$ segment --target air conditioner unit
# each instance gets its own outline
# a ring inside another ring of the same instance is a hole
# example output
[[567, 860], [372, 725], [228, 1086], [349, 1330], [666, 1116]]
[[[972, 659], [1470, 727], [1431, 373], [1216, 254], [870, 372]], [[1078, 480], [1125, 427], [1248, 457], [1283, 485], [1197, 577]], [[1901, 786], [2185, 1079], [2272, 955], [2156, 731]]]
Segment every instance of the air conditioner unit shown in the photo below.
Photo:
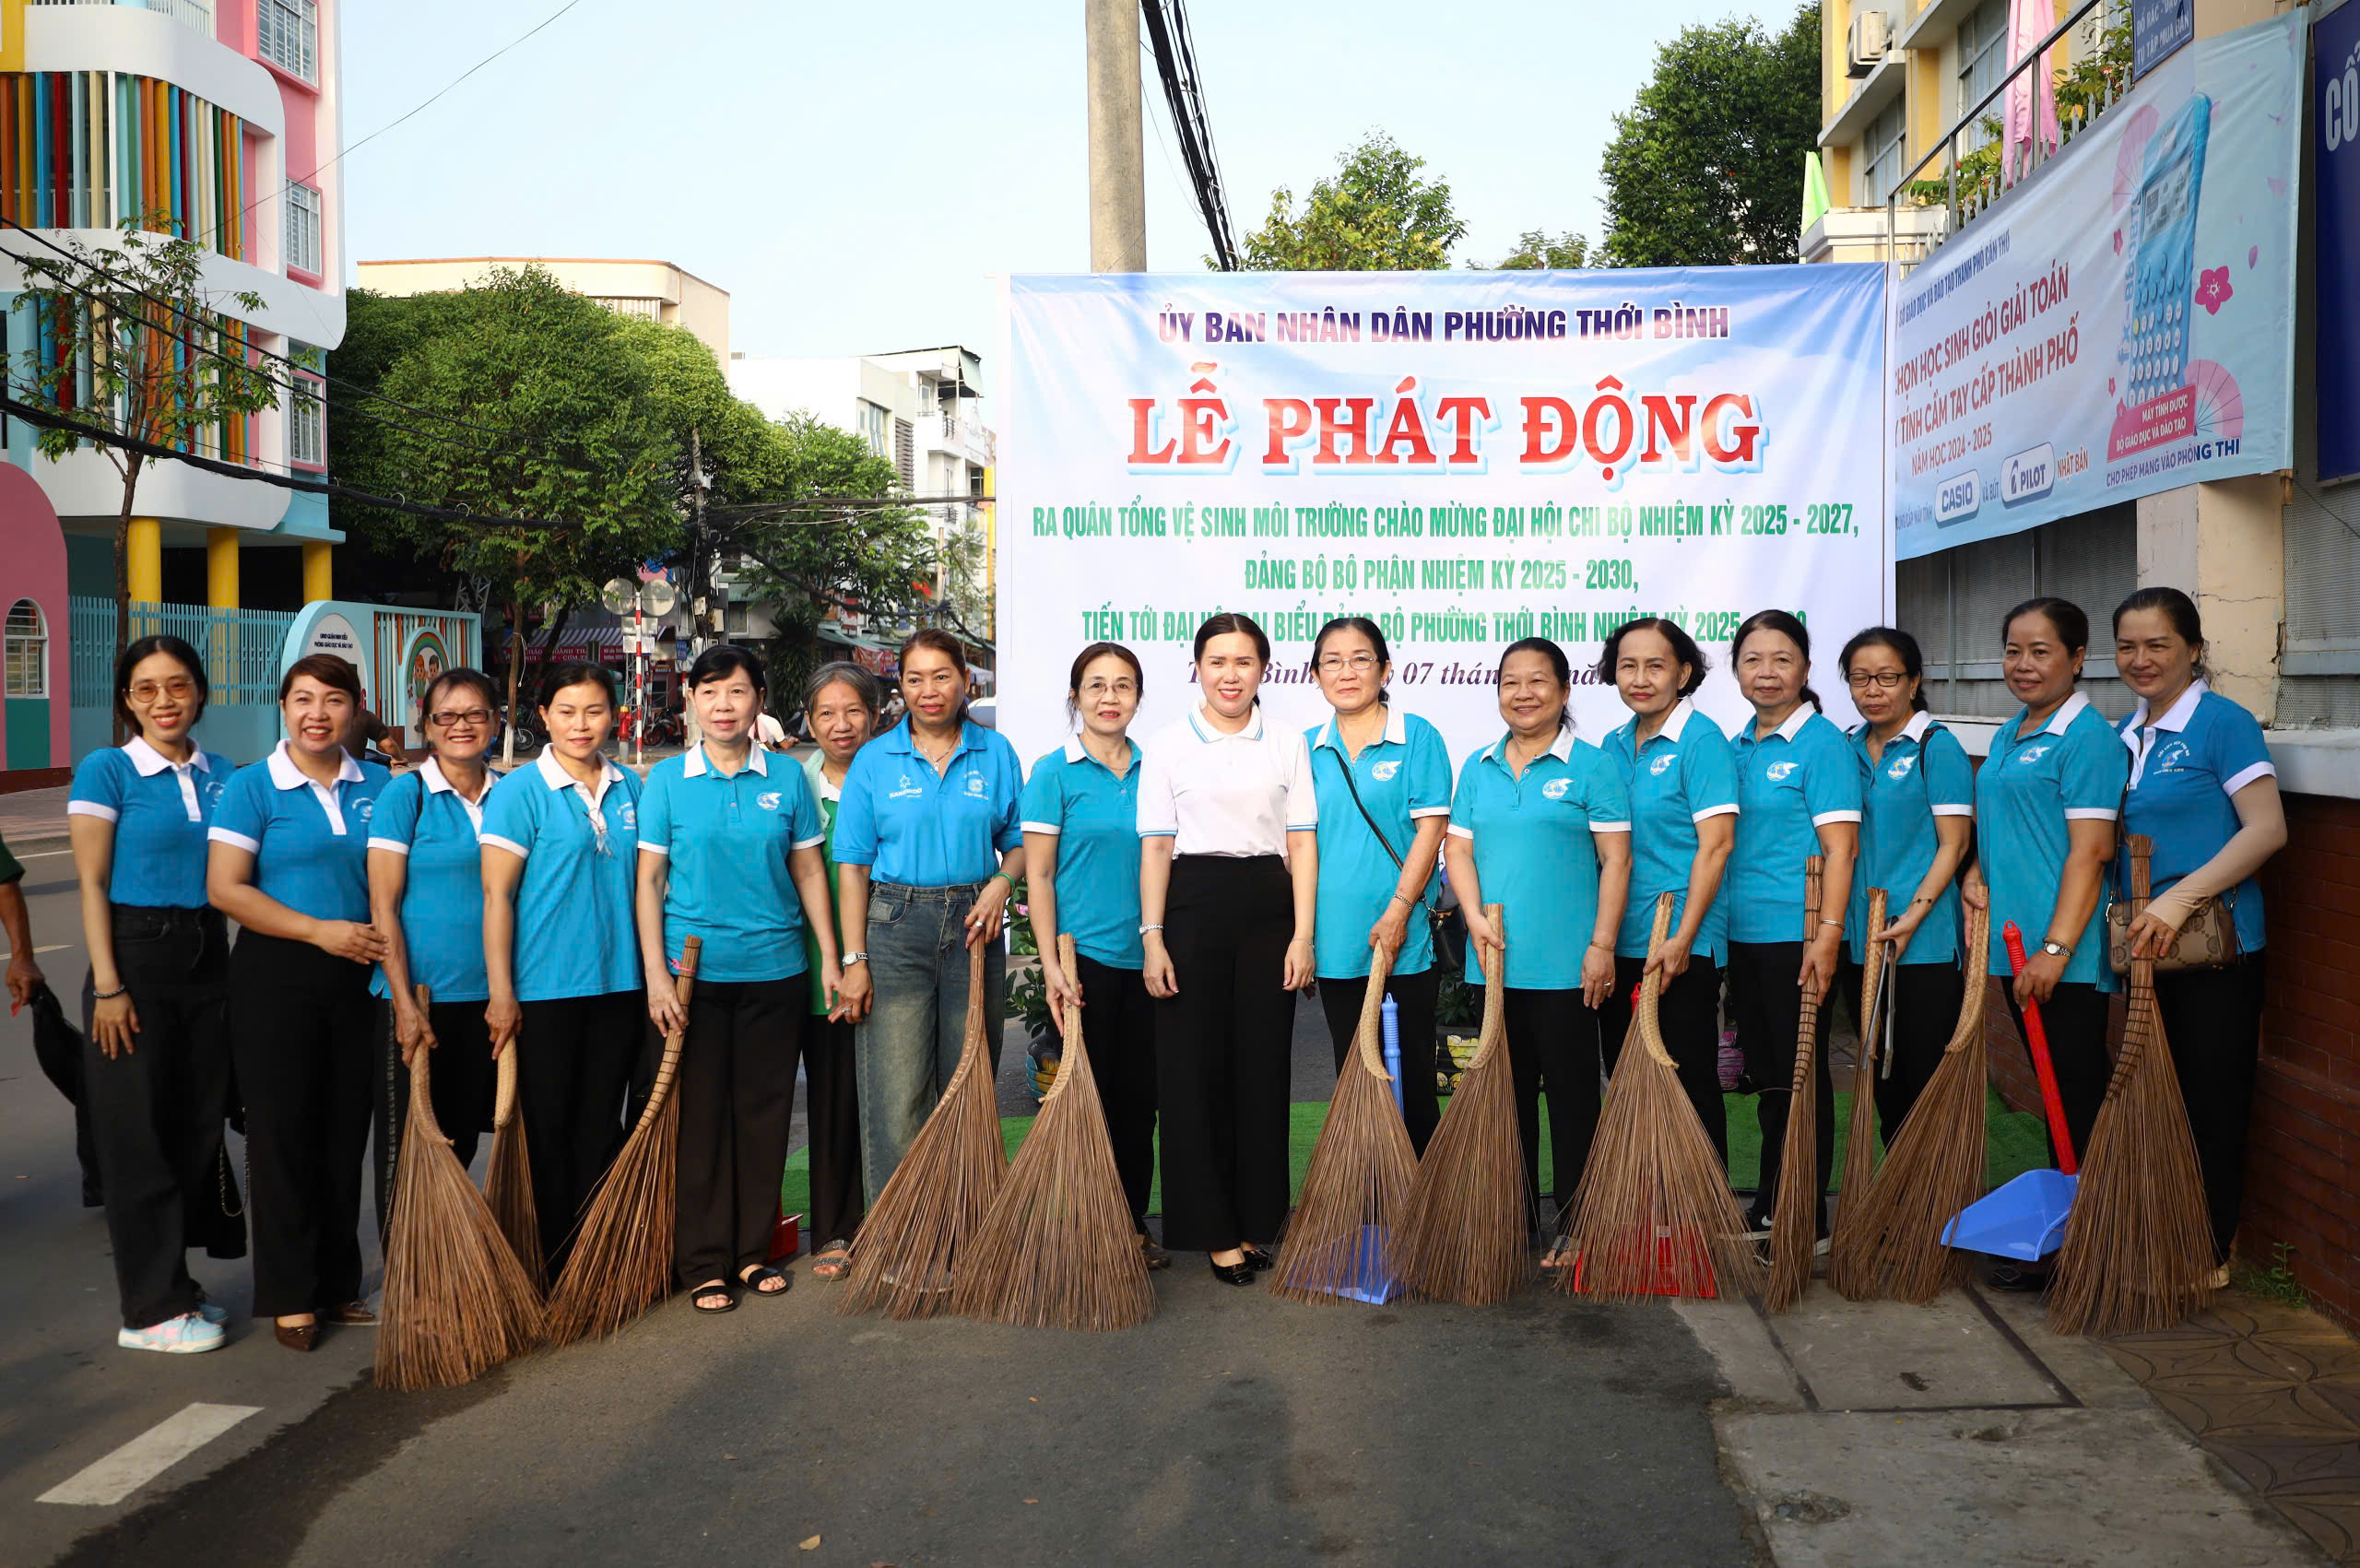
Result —
[[1847, 35], [1847, 76], [1858, 78], [1868, 76], [1884, 59], [1891, 46], [1891, 20], [1889, 12], [1878, 10], [1863, 10], [1853, 15]]

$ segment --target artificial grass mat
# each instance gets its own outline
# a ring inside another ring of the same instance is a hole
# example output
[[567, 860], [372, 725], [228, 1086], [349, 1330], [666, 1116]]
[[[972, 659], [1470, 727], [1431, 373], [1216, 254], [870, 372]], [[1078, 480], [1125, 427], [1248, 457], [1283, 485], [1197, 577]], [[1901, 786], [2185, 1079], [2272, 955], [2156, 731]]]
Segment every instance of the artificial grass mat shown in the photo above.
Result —
[[[2037, 1115], [2009, 1111], [1994, 1093], [1987, 1092], [1987, 1190], [2029, 1170], [2047, 1167], [2051, 1163], [2043, 1122]], [[1758, 1182], [1760, 1138], [1754, 1111], [1759, 1097], [1728, 1094], [1727, 1102], [1730, 1182], [1736, 1190], [1752, 1190]], [[1290, 1149], [1292, 1194], [1298, 1195], [1328, 1106], [1323, 1102], [1297, 1102], [1291, 1107]], [[808, 1212], [808, 1147], [789, 1156], [782, 1183], [783, 1213]], [[1830, 1190], [1840, 1189], [1852, 1096], [1841, 1090], [1835, 1093], [1835, 1162]], [[1032, 1116], [1002, 1118], [1003, 1138], [1011, 1159], [1032, 1125]], [[1544, 1183], [1553, 1171], [1546, 1114], [1541, 1117], [1540, 1165]], [[1150, 1196], [1150, 1212], [1160, 1214], [1160, 1173]]]

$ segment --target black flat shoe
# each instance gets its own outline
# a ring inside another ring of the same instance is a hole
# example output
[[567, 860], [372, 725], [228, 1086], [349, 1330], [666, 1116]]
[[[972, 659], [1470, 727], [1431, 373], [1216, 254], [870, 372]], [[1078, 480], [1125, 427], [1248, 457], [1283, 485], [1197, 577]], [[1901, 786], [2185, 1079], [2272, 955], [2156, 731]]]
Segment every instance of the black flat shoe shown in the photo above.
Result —
[[1985, 1278], [1988, 1289], [2012, 1293], [2039, 1293], [2048, 1290], [2053, 1280], [2053, 1268], [2034, 1269], [2012, 1263], [2001, 1263], [1991, 1269]]
[[1223, 1265], [1209, 1261], [1209, 1265], [1214, 1277], [1224, 1283], [1234, 1286], [1247, 1286], [1255, 1283], [1255, 1271], [1249, 1264]]
[[1274, 1267], [1277, 1260], [1273, 1255], [1258, 1247], [1248, 1244], [1241, 1244], [1245, 1266], [1255, 1272], [1265, 1271]]

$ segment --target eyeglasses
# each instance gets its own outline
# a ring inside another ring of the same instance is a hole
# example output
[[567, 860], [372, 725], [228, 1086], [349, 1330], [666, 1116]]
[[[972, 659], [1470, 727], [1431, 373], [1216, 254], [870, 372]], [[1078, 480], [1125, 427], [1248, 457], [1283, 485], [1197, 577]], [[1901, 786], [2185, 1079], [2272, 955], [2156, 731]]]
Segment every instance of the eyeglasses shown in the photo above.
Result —
[[447, 728], [465, 724], [479, 727], [487, 725], [490, 723], [492, 715], [488, 710], [481, 708], [466, 710], [442, 710], [428, 714], [429, 722], [435, 726]]
[[194, 695], [195, 689], [194, 681], [186, 677], [175, 677], [159, 683], [153, 681], [141, 681], [128, 688], [127, 694], [133, 701], [148, 705], [166, 696], [178, 700], [185, 700]]
[[1859, 690], [1873, 687], [1878, 690], [1889, 691], [1896, 689], [1909, 678], [1905, 672], [1888, 670], [1874, 672], [1858, 672], [1847, 674], [1847, 685], [1853, 690]]
[[1376, 667], [1378, 660], [1371, 654], [1363, 652], [1347, 655], [1323, 655], [1318, 662], [1318, 667], [1321, 671], [1333, 674], [1348, 670], [1357, 673], [1365, 673]]

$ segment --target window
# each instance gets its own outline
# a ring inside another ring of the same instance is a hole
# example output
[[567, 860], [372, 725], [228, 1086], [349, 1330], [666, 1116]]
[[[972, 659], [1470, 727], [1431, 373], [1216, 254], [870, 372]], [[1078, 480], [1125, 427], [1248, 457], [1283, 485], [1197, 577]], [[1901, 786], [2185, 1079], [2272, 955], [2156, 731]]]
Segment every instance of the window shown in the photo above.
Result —
[[750, 606], [741, 603], [731, 603], [725, 607], [724, 618], [724, 633], [732, 636], [741, 636], [749, 634], [750, 631], [749, 619]]
[[257, 0], [257, 40], [261, 57], [307, 82], [317, 83], [318, 28], [315, 0]]
[[322, 199], [319, 193], [301, 184], [290, 183], [287, 186], [284, 250], [285, 265], [319, 277], [324, 277], [322, 231]]
[[1906, 97], [1898, 97], [1876, 116], [1864, 138], [1860, 201], [1862, 206], [1882, 206], [1906, 168]]
[[914, 430], [912, 422], [896, 419], [893, 422], [894, 439], [893, 462], [904, 489], [914, 489], [915, 477]]
[[321, 469], [325, 466], [324, 407], [323, 383], [308, 376], [299, 374], [290, 378], [296, 387], [308, 391], [308, 395], [289, 392], [282, 401], [287, 423], [288, 462]]
[[40, 698], [48, 696], [45, 624], [39, 607], [30, 599], [19, 599], [9, 608], [0, 640], [0, 664], [5, 673], [5, 696], [11, 698]]
[[875, 454], [881, 457], [888, 454], [887, 411], [880, 406], [862, 399], [857, 405], [858, 432]]
[[[2007, 68], [2008, 0], [1985, 0], [1963, 20], [1957, 37], [1959, 96], [1955, 112], [1964, 119], [1985, 96], [1998, 87]], [[1971, 150], [1992, 138], [1978, 129], [1968, 132], [1965, 150]], [[2002, 105], [1995, 102], [1986, 113], [1998, 114]]]

